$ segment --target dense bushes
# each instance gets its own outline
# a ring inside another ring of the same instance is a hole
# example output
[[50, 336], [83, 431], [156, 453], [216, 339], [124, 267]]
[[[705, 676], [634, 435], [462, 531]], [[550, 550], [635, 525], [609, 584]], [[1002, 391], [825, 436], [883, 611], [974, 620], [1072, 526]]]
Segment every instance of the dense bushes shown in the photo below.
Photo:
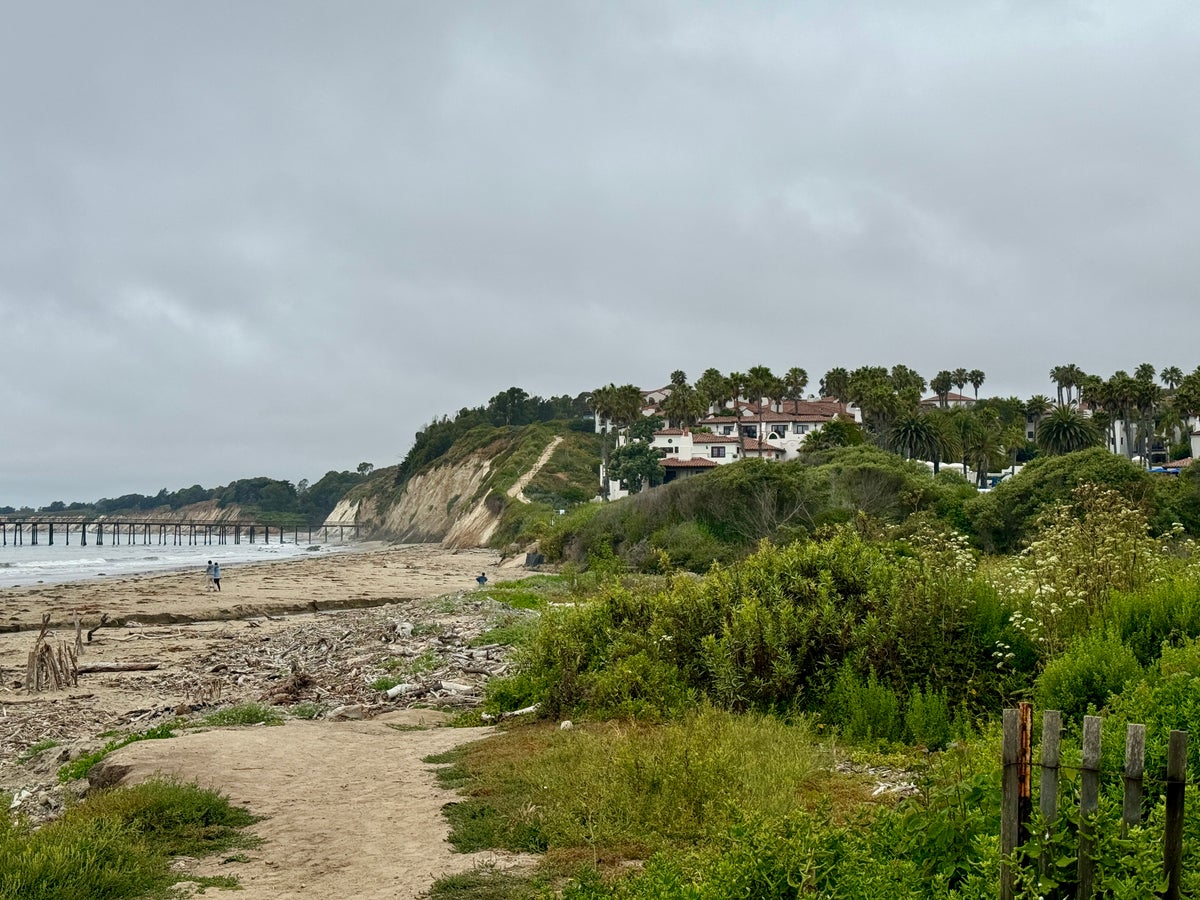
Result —
[[[822, 710], [840, 677], [862, 679], [905, 699], [930, 683], [934, 694], [969, 698], [976, 707], [990, 704], [1028, 678], [1036, 657], [1024, 647], [1019, 659], [1025, 670], [994, 665], [996, 642], [1019, 646], [1022, 640], [1006, 623], [993, 591], [965, 571], [957, 574], [945, 555], [958, 553], [926, 535], [897, 546], [869, 542], [850, 527], [841, 527], [822, 540], [779, 547], [767, 544], [740, 564], [715, 568], [702, 582], [679, 576], [659, 596], [613, 586], [589, 604], [546, 612], [539, 634], [525, 651], [519, 695], [501, 681], [492, 689], [491, 704], [541, 701], [548, 715], [595, 714], [669, 715], [698, 695], [732, 710]], [[903, 710], [897, 707], [894, 726], [873, 736], [891, 739], [904, 735]]]
[[1154, 478], [1129, 461], [1102, 448], [1093, 448], [1054, 457], [1040, 457], [1027, 464], [1018, 475], [999, 484], [995, 489], [968, 502], [964, 510], [971, 533], [978, 545], [989, 552], [1008, 553], [1018, 550], [1033, 531], [1041, 513], [1055, 503], [1067, 500], [1075, 489], [1084, 484], [1093, 484], [1116, 490], [1136, 506], [1149, 509], [1154, 495]]
[[805, 459], [781, 464], [749, 459], [651, 490], [559, 522], [542, 545], [549, 558], [585, 561], [602, 546], [621, 557], [632, 567], [646, 571], [661, 570], [663, 553], [671, 566], [703, 572], [715, 561], [727, 563], [751, 551], [762, 538], [783, 542], [812, 534], [823, 526], [845, 522], [864, 514], [880, 522], [899, 522], [917, 511], [941, 509], [947, 517], [961, 517], [961, 506], [974, 491], [960, 479], [934, 478], [926, 468], [867, 445], [810, 453]]

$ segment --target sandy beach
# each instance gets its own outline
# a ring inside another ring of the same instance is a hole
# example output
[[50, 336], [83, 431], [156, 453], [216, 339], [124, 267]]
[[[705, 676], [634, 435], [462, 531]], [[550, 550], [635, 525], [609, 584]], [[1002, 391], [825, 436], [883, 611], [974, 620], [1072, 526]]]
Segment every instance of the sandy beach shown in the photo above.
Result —
[[[283, 727], [184, 728], [176, 738], [139, 742], [109, 755], [106, 762], [124, 783], [164, 772], [219, 789], [267, 819], [254, 827], [264, 844], [234, 871], [216, 872], [211, 862], [183, 862], [180, 873], [235, 874], [246, 888], [244, 897], [300, 897], [353, 885], [355, 897], [419, 897], [437, 875], [486, 863], [508, 865], [522, 860], [453, 853], [440, 807], [455, 798], [436, 785], [432, 768], [420, 762], [423, 757], [489, 734], [491, 730], [441, 728], [453, 711], [477, 704], [488, 676], [506, 671], [506, 647], [479, 646], [478, 635], [509, 617], [521, 614], [485, 597], [474, 580], [483, 571], [492, 582], [528, 574], [488, 549], [448, 551], [437, 545], [408, 545], [224, 569], [221, 593], [207, 591], [203, 571], [11, 589], [0, 592], [5, 630], [0, 636], [0, 790], [18, 795], [21, 810], [39, 819], [54, 815], [66, 798], [55, 774], [64, 763], [105, 744], [104, 732], [127, 733], [247, 701], [270, 703], [285, 714], [297, 703], [318, 703], [324, 712], [315, 722], [290, 719]], [[86, 633], [106, 613], [111, 621], [84, 644], [80, 666], [154, 664], [155, 670], [80, 673], [77, 684], [32, 695], [23, 689], [26, 661], [47, 612], [50, 644], [74, 644], [77, 613]], [[420, 689], [391, 699], [369, 686], [378, 675], [419, 659], [434, 662], [410, 677]], [[50, 740], [57, 745], [29, 757], [28, 748]]]

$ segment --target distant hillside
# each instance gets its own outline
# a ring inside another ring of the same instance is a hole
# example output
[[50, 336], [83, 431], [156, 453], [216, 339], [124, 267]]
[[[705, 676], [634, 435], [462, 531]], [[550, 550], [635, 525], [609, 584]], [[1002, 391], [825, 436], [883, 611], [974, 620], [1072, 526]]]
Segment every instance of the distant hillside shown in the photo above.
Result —
[[441, 541], [452, 547], [524, 545], [540, 536], [562, 510], [568, 510], [595, 497], [598, 485], [599, 437], [576, 418], [518, 426], [476, 425], [460, 434], [434, 458], [419, 467], [404, 465], [377, 470], [368, 481], [350, 490], [326, 521], [332, 524], [357, 524], [373, 537], [406, 542]]

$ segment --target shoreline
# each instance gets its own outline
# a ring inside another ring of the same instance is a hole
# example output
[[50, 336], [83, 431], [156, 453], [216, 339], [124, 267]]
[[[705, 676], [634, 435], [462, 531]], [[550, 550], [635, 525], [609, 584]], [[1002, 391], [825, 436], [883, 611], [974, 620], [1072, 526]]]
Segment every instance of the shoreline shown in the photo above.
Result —
[[94, 626], [105, 613], [113, 626], [130, 622], [178, 623], [222, 620], [319, 610], [363, 608], [403, 600], [415, 600], [475, 587], [474, 577], [484, 570], [491, 578], [499, 574], [499, 554], [492, 549], [447, 550], [436, 544], [383, 544], [376, 542], [352, 549], [235, 564], [222, 564], [222, 591], [206, 591], [203, 569], [194, 567], [171, 571], [161, 570], [118, 576], [4, 588], [0, 593], [0, 633], [14, 634], [41, 628], [43, 614], [50, 614], [50, 628], [72, 628], [77, 614], [85, 630]]

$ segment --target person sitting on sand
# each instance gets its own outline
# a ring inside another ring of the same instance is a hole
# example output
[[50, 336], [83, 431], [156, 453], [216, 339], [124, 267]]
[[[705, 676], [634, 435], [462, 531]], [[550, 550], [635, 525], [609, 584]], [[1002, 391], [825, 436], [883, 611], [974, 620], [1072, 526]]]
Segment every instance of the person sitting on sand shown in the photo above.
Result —
[[219, 562], [214, 562], [212, 568], [212, 580], [217, 592], [221, 591], [220, 582], [221, 576]]
[[214, 589], [214, 564], [212, 560], [207, 561], [206, 574], [206, 589], [210, 591]]
[[482, 586], [486, 585], [488, 579], [487, 578], [486, 573], [481, 572], [480, 576], [476, 577], [477, 584], [482, 587]]

